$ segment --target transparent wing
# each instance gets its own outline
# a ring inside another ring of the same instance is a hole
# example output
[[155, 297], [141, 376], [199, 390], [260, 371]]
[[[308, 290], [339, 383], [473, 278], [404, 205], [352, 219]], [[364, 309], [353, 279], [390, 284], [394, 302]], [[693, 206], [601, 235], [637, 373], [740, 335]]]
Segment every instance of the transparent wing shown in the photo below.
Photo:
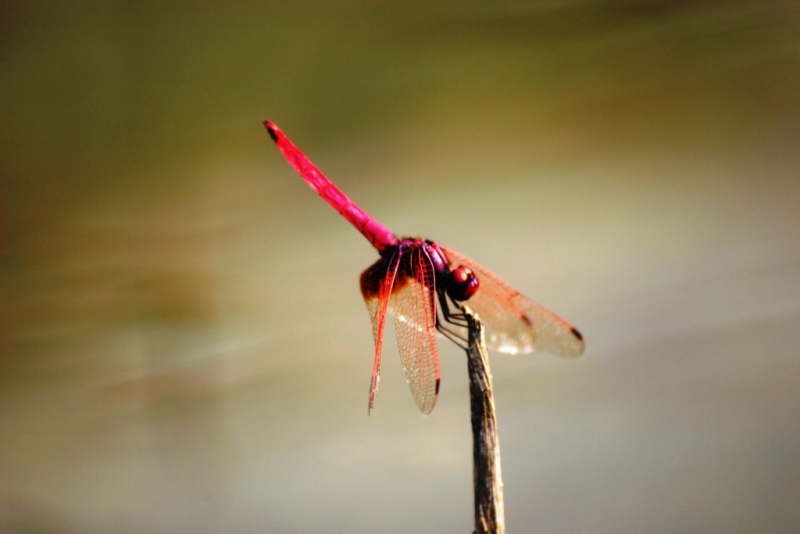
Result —
[[395, 255], [387, 261], [382, 258], [361, 274], [361, 289], [371, 320], [375, 344], [375, 352], [370, 387], [368, 407], [368, 411], [370, 415], [373, 409], [380, 379], [380, 367], [386, 317], [399, 263], [399, 256]]
[[584, 342], [582, 336], [570, 323], [529, 299], [509, 284], [478, 263], [451, 249], [441, 247], [454, 268], [463, 264], [471, 269], [478, 277], [480, 285], [478, 291], [465, 303], [478, 313], [482, 321], [487, 325], [486, 332], [487, 345], [494, 350], [511, 354], [531, 352], [535, 349], [545, 351], [555, 355], [571, 357], [582, 355], [584, 348]]
[[440, 379], [440, 371], [437, 341], [434, 274], [433, 267], [429, 259], [419, 250], [414, 250], [411, 259], [411, 276], [400, 277], [395, 283], [390, 300], [394, 317], [399, 353], [414, 400], [423, 414], [429, 414], [434, 408], [438, 394]]

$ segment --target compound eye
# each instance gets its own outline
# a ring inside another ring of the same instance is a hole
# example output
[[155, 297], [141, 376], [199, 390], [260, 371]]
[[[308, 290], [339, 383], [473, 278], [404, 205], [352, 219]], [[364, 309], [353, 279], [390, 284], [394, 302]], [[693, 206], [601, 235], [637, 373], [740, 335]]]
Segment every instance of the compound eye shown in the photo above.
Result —
[[479, 285], [479, 280], [469, 268], [463, 265], [460, 265], [449, 273], [446, 284], [446, 291], [449, 297], [455, 301], [466, 301], [477, 292]]

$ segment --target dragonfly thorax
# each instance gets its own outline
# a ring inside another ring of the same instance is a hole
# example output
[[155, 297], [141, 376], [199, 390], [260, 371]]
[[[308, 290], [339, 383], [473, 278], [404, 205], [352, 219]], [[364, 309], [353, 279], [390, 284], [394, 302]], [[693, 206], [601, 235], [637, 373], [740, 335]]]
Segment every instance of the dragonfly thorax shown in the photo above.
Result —
[[[439, 245], [433, 241], [414, 238], [405, 238], [397, 245], [401, 256], [410, 257], [414, 255], [409, 252], [415, 251], [424, 255], [430, 262], [433, 268], [436, 290], [443, 291], [454, 301], [466, 301], [476, 293], [480, 285], [477, 277], [469, 267], [462, 265], [452, 268], [449, 260]], [[426, 283], [423, 279], [419, 281]]]

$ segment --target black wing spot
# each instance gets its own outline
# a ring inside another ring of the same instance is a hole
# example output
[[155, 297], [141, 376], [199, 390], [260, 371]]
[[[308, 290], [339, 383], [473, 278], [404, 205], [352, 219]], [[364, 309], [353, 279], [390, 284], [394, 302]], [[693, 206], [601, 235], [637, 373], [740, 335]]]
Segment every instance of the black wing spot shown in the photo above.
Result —
[[532, 327], [533, 327], [533, 321], [529, 318], [527, 314], [523, 313], [521, 317], [523, 321], [527, 326]]
[[572, 334], [578, 339], [581, 341], [583, 341], [583, 337], [578, 330], [573, 327], [571, 330]]
[[435, 395], [438, 395], [439, 393], [440, 383], [440, 379], [438, 379], [436, 380], [435, 391]]

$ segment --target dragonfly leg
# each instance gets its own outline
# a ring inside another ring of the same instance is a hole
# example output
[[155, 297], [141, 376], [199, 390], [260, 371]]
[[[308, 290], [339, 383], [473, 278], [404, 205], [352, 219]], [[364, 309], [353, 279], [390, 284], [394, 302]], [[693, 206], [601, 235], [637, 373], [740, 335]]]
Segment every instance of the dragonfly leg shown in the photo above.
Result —
[[[466, 328], [468, 326], [462, 306], [458, 302], [448, 299], [448, 298], [445, 292], [440, 292], [439, 297], [440, 307], [443, 315], [446, 322], [457, 326]], [[451, 305], [461, 313], [455, 313], [450, 309]]]
[[[439, 296], [440, 307], [443, 318], [437, 312], [436, 321], [436, 327], [439, 332], [448, 339], [460, 347], [466, 349], [468, 345], [467, 340], [463, 332], [458, 330], [458, 328], [450, 328], [448, 324], [458, 327], [467, 327], [463, 313], [453, 313], [451, 309], [446, 294], [440, 291]], [[456, 303], [452, 302], [453, 306], [460, 310], [460, 306]]]
[[437, 330], [445, 337], [457, 345], [461, 348], [466, 350], [468, 347], [467, 341], [464, 336], [460, 333], [454, 330], [447, 327], [445, 323], [441, 321], [437, 314], [437, 319], [436, 326]]

